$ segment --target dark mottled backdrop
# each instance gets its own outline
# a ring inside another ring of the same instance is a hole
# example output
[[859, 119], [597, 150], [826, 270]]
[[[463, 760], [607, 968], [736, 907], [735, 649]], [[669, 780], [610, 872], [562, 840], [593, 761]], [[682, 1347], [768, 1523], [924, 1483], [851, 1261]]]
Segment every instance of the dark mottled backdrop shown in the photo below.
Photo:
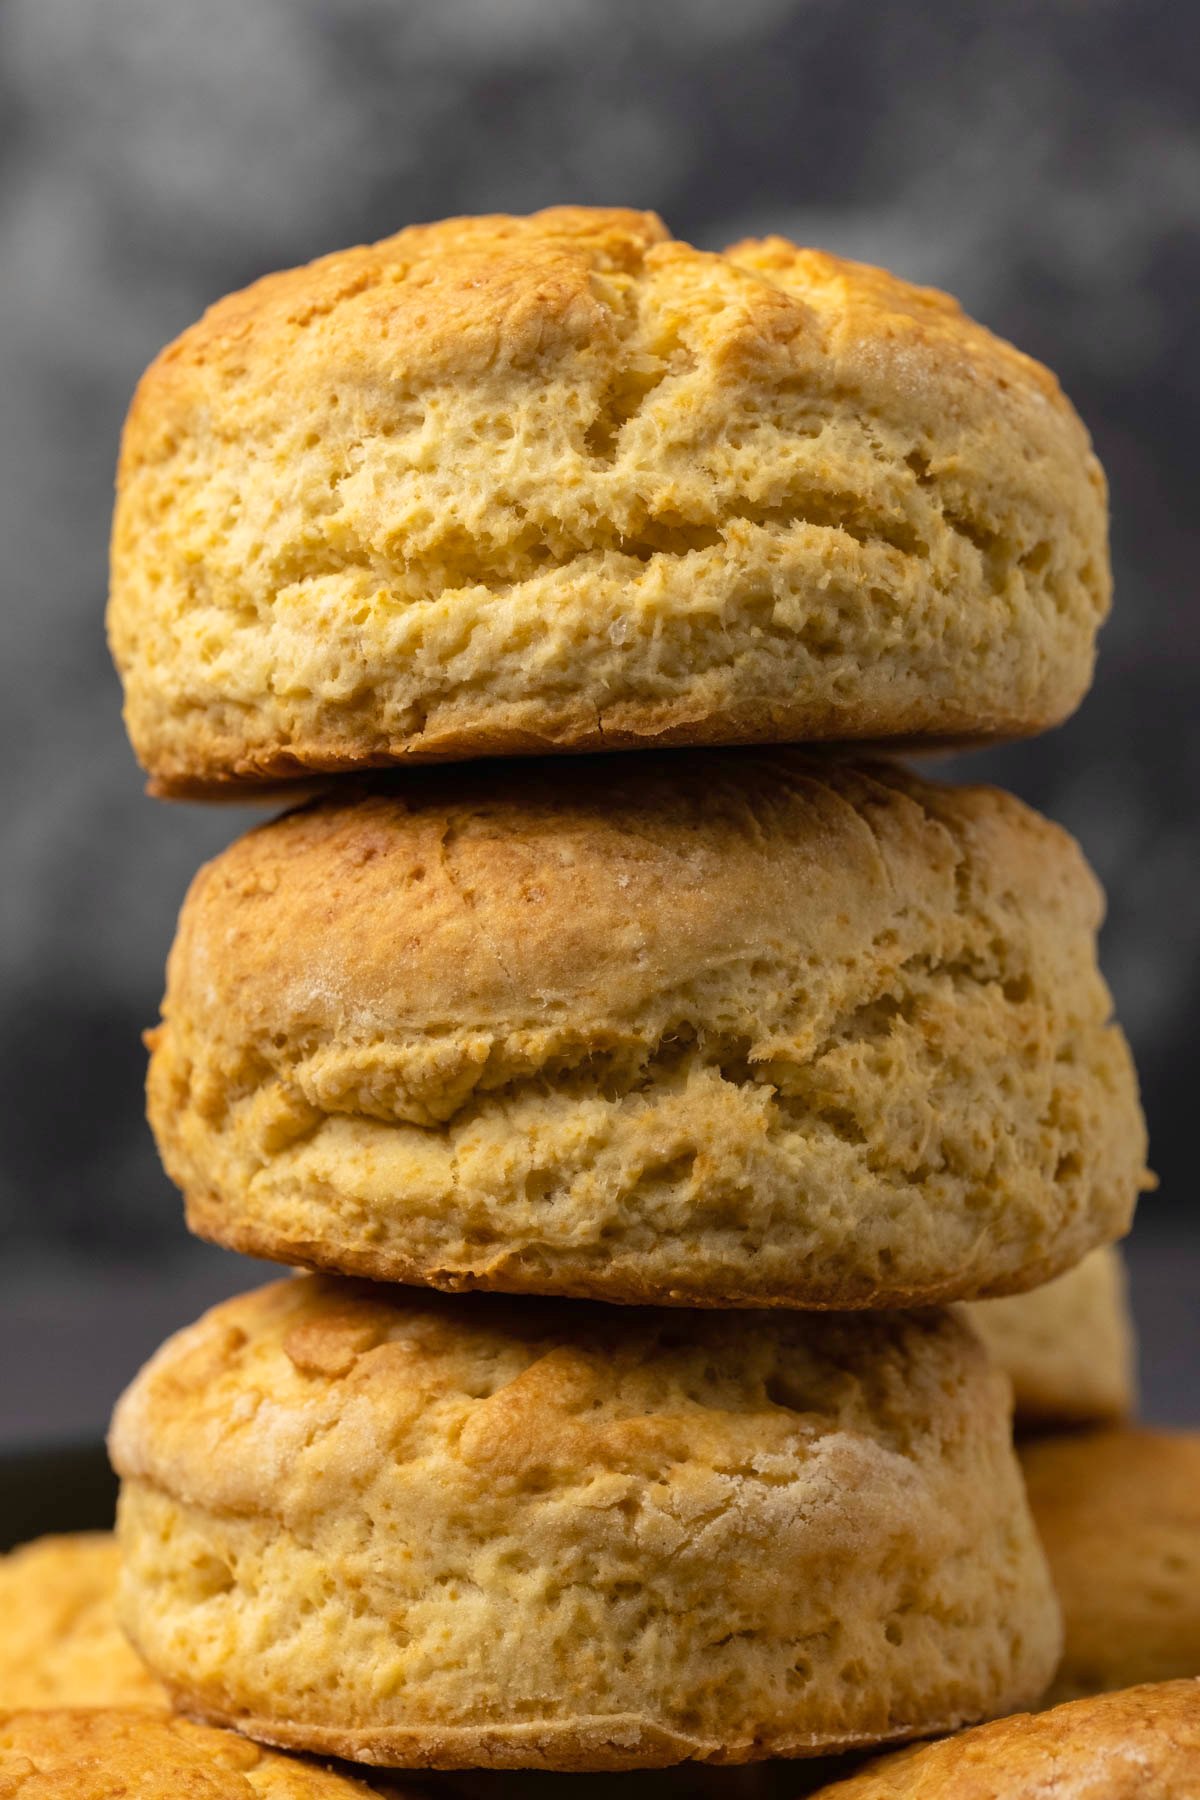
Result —
[[658, 207], [676, 231], [712, 245], [771, 228], [953, 289], [980, 318], [1054, 366], [1089, 423], [1112, 481], [1118, 603], [1093, 694], [1076, 721], [1045, 740], [973, 762], [1051, 811], [1078, 832], [1110, 890], [1106, 965], [1142, 1069], [1162, 1194], [1145, 1205], [1134, 1250], [1152, 1409], [1187, 1415], [1197, 1341], [1189, 1310], [1200, 920], [1195, 797], [1200, 768], [1194, 697], [1200, 641], [1195, 588], [1200, 162], [1195, 8], [1172, 0], [1039, 0], [1033, 5], [812, 0], [0, 0], [0, 555], [4, 754], [3, 1103], [0, 1432], [38, 1436], [94, 1424], [137, 1355], [205, 1298], [252, 1276], [249, 1266], [189, 1244], [141, 1120], [139, 1030], [153, 1020], [174, 912], [193, 868], [241, 825], [239, 814], [151, 805], [124, 742], [101, 628], [111, 473], [124, 404], [143, 364], [212, 298], [268, 269], [451, 211], [530, 208], [565, 199]]

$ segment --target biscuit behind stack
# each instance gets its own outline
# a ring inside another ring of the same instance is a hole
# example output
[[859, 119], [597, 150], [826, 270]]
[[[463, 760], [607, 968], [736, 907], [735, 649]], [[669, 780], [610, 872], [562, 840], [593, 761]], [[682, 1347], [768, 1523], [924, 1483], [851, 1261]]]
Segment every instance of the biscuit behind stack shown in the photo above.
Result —
[[[1008, 797], [831, 758], [828, 743], [941, 744], [1035, 731], [1068, 715], [1086, 687], [1109, 592], [1104, 483], [1085, 431], [1051, 376], [929, 290], [771, 238], [712, 256], [671, 241], [652, 214], [570, 209], [427, 226], [268, 280], [222, 303], [158, 358], [138, 390], [121, 450], [109, 625], [133, 741], [161, 794], [333, 774], [330, 793], [240, 841], [200, 875], [184, 910], [150, 1068], [150, 1118], [194, 1228], [224, 1244], [324, 1270], [233, 1301], [163, 1347], [117, 1410], [126, 1624], [182, 1705], [276, 1743], [410, 1765], [625, 1769], [693, 1758], [718, 1764], [924, 1735], [1038, 1699], [1057, 1655], [1058, 1617], [1010, 1445], [1009, 1390], [960, 1316], [880, 1310], [1021, 1293], [1123, 1233], [1145, 1168], [1135, 1077], [1094, 959], [1101, 895], [1072, 840]], [[506, 752], [544, 760], [438, 773], [396, 765]], [[407, 1293], [347, 1277], [523, 1295]], [[824, 757], [741, 747], [799, 740], [827, 740]]]
[[1130, 1415], [1136, 1399], [1135, 1346], [1123, 1261], [1116, 1246], [1098, 1248], [1057, 1279], [1026, 1293], [972, 1305], [969, 1316], [989, 1351], [1013, 1382], [1016, 1422], [1021, 1429], [1112, 1423]]
[[240, 1737], [146, 1710], [82, 1708], [0, 1712], [0, 1795], [28, 1800], [112, 1800], [135, 1795], [138, 1800], [372, 1800], [372, 1791], [357, 1781], [262, 1749]]
[[1200, 1438], [1199, 1434], [1130, 1427], [1030, 1441], [1022, 1447], [1021, 1458], [1040, 1535], [1044, 1541], [1065, 1615], [1065, 1647], [1050, 1698], [1068, 1700], [1113, 1688], [1195, 1674], [1200, 1670]]
[[871, 1764], [851, 1778], [817, 1790], [814, 1800], [1058, 1800], [1193, 1800], [1200, 1792], [1200, 1683], [1193, 1679], [1146, 1686], [1058, 1707], [1037, 1716], [1021, 1715], [977, 1728], [941, 1742], [904, 1751]]
[[0, 1704], [12, 1709], [64, 1706], [166, 1706], [165, 1692], [137, 1657], [117, 1625], [115, 1602], [119, 1560], [117, 1545], [107, 1532], [45, 1537], [0, 1557]]

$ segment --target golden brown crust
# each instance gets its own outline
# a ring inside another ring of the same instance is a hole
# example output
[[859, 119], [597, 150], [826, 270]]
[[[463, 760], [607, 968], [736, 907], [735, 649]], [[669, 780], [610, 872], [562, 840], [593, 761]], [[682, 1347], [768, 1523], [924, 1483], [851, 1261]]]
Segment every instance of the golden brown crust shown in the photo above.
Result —
[[638, 712], [638, 728], [625, 731], [584, 726], [569, 741], [540, 739], [525, 733], [474, 733], [443, 741], [442, 748], [371, 754], [348, 751], [329, 756], [291, 751], [244, 758], [236, 768], [213, 768], [200, 775], [149, 773], [145, 790], [151, 797], [168, 800], [293, 805], [300, 799], [331, 791], [332, 783], [346, 777], [370, 778], [404, 765], [417, 770], [449, 762], [495, 759], [541, 759], [551, 752], [564, 758], [625, 751], [654, 752], [738, 745], [751, 749], [800, 744], [813, 754], [845, 755], [864, 760], [941, 758], [954, 752], [992, 748], [1019, 740], [1039, 728], [1017, 718], [997, 722], [995, 729], [942, 728], [932, 717], [927, 729], [886, 735], [864, 719], [861, 731], [846, 729], [835, 736], [831, 714], [828, 732], [816, 725], [807, 709], [804, 723], [794, 722], [787, 707], [771, 713], [751, 710], [696, 724], [671, 723], [662, 713], [648, 709]]
[[467, 1299], [298, 1277], [228, 1303], [165, 1345], [118, 1406], [110, 1445], [122, 1487], [123, 1616], [142, 1652], [188, 1710], [277, 1742], [384, 1764], [617, 1769], [691, 1760], [734, 1763], [902, 1738], [1035, 1699], [1057, 1659], [1057, 1615], [1011, 1453], [1006, 1387], [970, 1331], [951, 1314], [836, 1316], [648, 1311], [478, 1296]]
[[375, 1279], [685, 1305], [897, 1306], [1032, 1287], [1127, 1228], [1145, 1144], [1131, 1065], [1094, 960], [1102, 897], [1072, 840], [1009, 797], [991, 790], [937, 787], [898, 770], [746, 751], [418, 773], [296, 812], [240, 840], [198, 876], [183, 910], [148, 1078], [149, 1115], [168, 1171], [184, 1191], [193, 1230], [248, 1252]]
[[264, 1749], [242, 1737], [148, 1709], [127, 1708], [10, 1710], [0, 1713], [0, 1800], [116, 1800], [117, 1796], [136, 1796], [136, 1800], [371, 1800], [372, 1791], [358, 1781]]
[[114, 527], [110, 629], [134, 745], [161, 792], [435, 758], [710, 742], [994, 736], [1029, 733], [1067, 716], [1086, 688], [1109, 592], [1104, 481], [1083, 428], [1049, 373], [966, 318], [953, 301], [870, 268], [768, 239], [713, 256], [669, 239], [654, 215], [561, 207], [526, 219], [491, 217], [423, 226], [267, 279], [221, 302], [156, 360], [138, 387], [123, 440]]
[[813, 1800], [1193, 1800], [1200, 1792], [1200, 1681], [1182, 1680], [1083, 1699], [1036, 1715], [1022, 1714], [990, 1723], [936, 1743], [905, 1750], [872, 1763], [855, 1776], [819, 1789]]
[[45, 1537], [24, 1545], [0, 1558], [0, 1699], [9, 1709], [94, 1706], [166, 1706], [166, 1694], [135, 1653], [117, 1624], [115, 1602], [120, 1557], [112, 1534], [97, 1532]]
[[1031, 1502], [1063, 1607], [1066, 1632], [1064, 1653], [1049, 1700], [1065, 1700], [1140, 1683], [1200, 1674], [1200, 1433], [1127, 1428], [1031, 1441], [1020, 1450]]
[[[715, 1769], [746, 1768], [744, 1747], [731, 1756], [722, 1740], [708, 1740], [665, 1729], [638, 1713], [574, 1718], [568, 1726], [545, 1723], [379, 1731], [280, 1723], [279, 1719], [201, 1702], [188, 1689], [178, 1687], [175, 1699], [198, 1719], [283, 1751], [388, 1768], [436, 1773], [520, 1771], [577, 1776], [655, 1771], [666, 1774], [691, 1760]], [[770, 1750], [751, 1750], [749, 1754], [804, 1763], [810, 1758], [834, 1759], [905, 1741], [915, 1735], [913, 1728], [882, 1725], [861, 1733], [800, 1735], [775, 1739]], [[954, 1731], [963, 1721], [955, 1717], [921, 1724], [920, 1737]], [[807, 1793], [807, 1785], [801, 1773], [790, 1792]]]
[[1017, 1429], [1116, 1422], [1129, 1415], [1135, 1403], [1135, 1345], [1124, 1267], [1119, 1250], [1104, 1245], [1054, 1280], [1027, 1293], [973, 1304], [969, 1314], [992, 1356], [1013, 1383]]

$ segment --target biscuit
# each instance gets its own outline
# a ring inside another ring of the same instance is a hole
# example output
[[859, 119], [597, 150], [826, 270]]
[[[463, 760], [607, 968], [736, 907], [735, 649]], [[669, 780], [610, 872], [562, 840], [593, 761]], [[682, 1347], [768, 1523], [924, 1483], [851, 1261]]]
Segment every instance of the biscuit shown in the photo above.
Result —
[[267, 1750], [241, 1737], [147, 1709], [125, 1707], [110, 1709], [8, 1710], [0, 1713], [0, 1797], [9, 1800], [113, 1800], [117, 1796], [136, 1796], [136, 1800], [371, 1800], [373, 1791], [358, 1781]]
[[671, 239], [653, 214], [561, 207], [526, 218], [488, 217], [426, 225], [267, 279], [222, 301], [156, 359], [139, 386], [123, 436], [112, 547], [110, 630], [133, 746], [161, 792], [433, 758], [678, 744], [816, 740], [956, 740], [1035, 732], [1068, 716], [1086, 690], [1110, 593], [1105, 482], [1083, 426], [1050, 373], [967, 318], [949, 297], [775, 237], [710, 254]]
[[1200, 1675], [1200, 1433], [1127, 1428], [1030, 1442], [1020, 1452], [1033, 1511], [1064, 1611], [1065, 1652], [1049, 1700], [1065, 1700], [1140, 1683]]
[[114, 1538], [106, 1532], [43, 1537], [0, 1558], [0, 1701], [9, 1708], [167, 1705], [165, 1693], [137, 1656], [117, 1625], [115, 1603], [119, 1556]]
[[1174, 1681], [1081, 1700], [1042, 1713], [1004, 1718], [932, 1744], [914, 1747], [869, 1763], [856, 1776], [819, 1789], [812, 1800], [1193, 1800], [1200, 1792], [1200, 1682]]
[[1144, 1135], [1131, 1062], [1094, 959], [1102, 895], [1072, 839], [995, 790], [937, 787], [898, 770], [809, 761], [791, 752], [728, 751], [414, 772], [352, 802], [342, 794], [250, 833], [200, 873], [183, 910], [148, 1077], [149, 1117], [197, 1233], [253, 1255], [388, 1281], [693, 1305], [904, 1306], [1035, 1286], [1127, 1229], [1143, 1168]]
[[966, 1324], [951, 1312], [868, 1316], [651, 1310], [402, 1290], [305, 1276], [234, 1298], [164, 1345], [118, 1405], [109, 1449], [123, 1482], [118, 1518], [123, 1551], [121, 1618], [139, 1649], [185, 1711], [275, 1744], [395, 1766], [601, 1769], [798, 1756], [940, 1730], [1036, 1700], [1051, 1676], [1060, 1650], [1059, 1616], [1011, 1447], [1008, 1386]]
[[969, 1315], [991, 1354], [1013, 1381], [1017, 1428], [1114, 1422], [1128, 1416], [1135, 1402], [1135, 1343], [1123, 1262], [1117, 1248], [1105, 1245], [1060, 1277], [1028, 1293], [972, 1304]]

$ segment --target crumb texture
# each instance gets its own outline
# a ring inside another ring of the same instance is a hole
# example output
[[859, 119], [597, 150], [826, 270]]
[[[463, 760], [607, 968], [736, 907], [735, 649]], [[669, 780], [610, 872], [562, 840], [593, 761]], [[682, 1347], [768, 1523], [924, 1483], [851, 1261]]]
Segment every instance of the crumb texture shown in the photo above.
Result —
[[76, 1709], [0, 1711], [0, 1800], [154, 1800], [371, 1800], [372, 1790], [356, 1781], [272, 1752], [229, 1732], [215, 1730], [152, 1710], [131, 1707], [106, 1710]]
[[1135, 1342], [1124, 1267], [1118, 1248], [1104, 1245], [1060, 1277], [1028, 1293], [972, 1305], [970, 1317], [992, 1355], [1013, 1383], [1017, 1427], [1109, 1423], [1128, 1417], [1135, 1404]]
[[0, 1701], [9, 1709], [111, 1706], [166, 1706], [166, 1694], [138, 1657], [117, 1624], [115, 1604], [120, 1555], [111, 1533], [87, 1533], [41, 1538], [0, 1558]]
[[267, 279], [222, 301], [157, 358], [140, 383], [123, 436], [112, 550], [110, 634], [135, 749], [162, 789], [437, 757], [642, 744], [985, 736], [1035, 731], [1068, 715], [1085, 692], [1110, 591], [1105, 482], [1081, 422], [1047, 371], [967, 318], [949, 297], [774, 237], [711, 255], [674, 240], [651, 214], [560, 207], [528, 218], [484, 217], [423, 226]]
[[149, 1115], [168, 1171], [185, 1193], [192, 1227], [231, 1248], [373, 1279], [695, 1305], [901, 1306], [1033, 1287], [1126, 1230], [1143, 1173], [1144, 1135], [1132, 1065], [1094, 956], [1102, 896], [1072, 839], [996, 790], [940, 787], [895, 769], [818, 762], [787, 752], [695, 753], [410, 773], [405, 780], [300, 810], [245, 837], [200, 873], [183, 909], [148, 1077]]
[[1057, 1611], [1011, 1449], [1007, 1385], [953, 1313], [853, 1316], [648, 1310], [394, 1290], [298, 1276], [223, 1305], [166, 1344], [118, 1405], [110, 1444], [122, 1487], [123, 1619], [142, 1652], [188, 1711], [276, 1743], [396, 1766], [630, 1768], [693, 1760], [734, 1763], [908, 1737], [1032, 1702], [1047, 1684], [1060, 1648]]
[[1038, 1714], [1001, 1719], [939, 1742], [902, 1751], [869, 1765], [856, 1776], [819, 1789], [812, 1800], [1190, 1800], [1200, 1792], [1200, 1681], [1180, 1680], [1078, 1701]]
[[1049, 1698], [1065, 1700], [1142, 1683], [1200, 1674], [1200, 1433], [1125, 1428], [1028, 1442], [1020, 1451], [1031, 1503], [1063, 1608], [1066, 1635], [1064, 1654]]

